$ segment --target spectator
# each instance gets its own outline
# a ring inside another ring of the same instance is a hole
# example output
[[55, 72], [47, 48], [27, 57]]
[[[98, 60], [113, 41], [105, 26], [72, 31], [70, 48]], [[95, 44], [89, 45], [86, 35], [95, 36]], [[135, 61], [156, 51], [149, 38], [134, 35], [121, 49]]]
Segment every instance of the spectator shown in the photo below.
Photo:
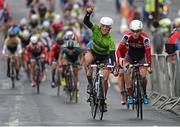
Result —
[[155, 20], [153, 23], [154, 31], [152, 33], [153, 37], [152, 42], [153, 49], [153, 53], [158, 54], [162, 54], [165, 42], [165, 38], [164, 40], [163, 35], [159, 26], [160, 26], [158, 21]]

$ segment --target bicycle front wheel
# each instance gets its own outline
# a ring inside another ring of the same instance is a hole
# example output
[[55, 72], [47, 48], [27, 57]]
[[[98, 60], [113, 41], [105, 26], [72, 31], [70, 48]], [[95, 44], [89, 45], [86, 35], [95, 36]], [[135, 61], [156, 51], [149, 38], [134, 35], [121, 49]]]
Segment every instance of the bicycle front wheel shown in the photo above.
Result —
[[142, 95], [140, 85], [141, 85], [139, 81], [138, 83], [137, 88], [137, 118], [140, 118], [142, 121], [143, 117], [143, 106], [142, 101], [143, 103], [142, 99]]

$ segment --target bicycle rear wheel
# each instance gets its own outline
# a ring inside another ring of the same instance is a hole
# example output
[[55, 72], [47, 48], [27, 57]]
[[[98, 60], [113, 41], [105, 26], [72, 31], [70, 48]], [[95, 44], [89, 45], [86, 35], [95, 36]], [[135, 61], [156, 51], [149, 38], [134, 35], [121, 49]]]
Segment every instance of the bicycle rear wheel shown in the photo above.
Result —
[[35, 71], [37, 72], [36, 79], [37, 91], [38, 95], [40, 92], [40, 78], [41, 74], [40, 76], [40, 70], [38, 69]]
[[97, 112], [100, 120], [104, 119], [103, 118], [104, 110], [104, 100], [99, 100], [98, 104], [98, 108]]
[[57, 71], [57, 79], [56, 83], [57, 87], [57, 96], [61, 95], [60, 94], [60, 90], [61, 82], [61, 76], [60, 71]]
[[15, 62], [11, 63], [11, 78], [12, 84], [12, 88], [15, 88], [15, 63], [13, 63]]

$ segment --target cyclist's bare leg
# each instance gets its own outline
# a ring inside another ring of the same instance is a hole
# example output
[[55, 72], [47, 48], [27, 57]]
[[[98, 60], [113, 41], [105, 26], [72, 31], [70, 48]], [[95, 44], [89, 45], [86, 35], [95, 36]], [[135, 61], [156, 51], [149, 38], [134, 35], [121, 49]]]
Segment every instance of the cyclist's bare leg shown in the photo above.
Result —
[[16, 79], [20, 80], [19, 79], [18, 75], [19, 76], [20, 63], [20, 56], [18, 55], [16, 55]]
[[126, 88], [125, 86], [124, 73], [119, 73], [118, 78], [118, 85], [120, 90], [121, 100], [120, 98], [121, 104], [125, 104]]
[[142, 79], [142, 84], [144, 92], [145, 96], [146, 94], [147, 79], [146, 76], [147, 72], [147, 68], [146, 67], [142, 67], [140, 68], [140, 72]]
[[67, 63], [69, 62], [65, 59], [62, 59], [61, 64], [62, 62], [63, 67], [62, 68], [62, 77], [65, 77], [65, 74], [66, 66], [63, 66], [69, 64]]
[[51, 68], [51, 70], [52, 82], [55, 82], [55, 76], [57, 65], [57, 63], [52, 63]]
[[108, 88], [108, 82], [110, 71], [108, 69], [104, 69], [103, 72], [103, 77], [104, 75], [103, 79], [104, 89], [105, 99], [107, 94]]
[[124, 73], [124, 78], [127, 89], [127, 92], [128, 96], [132, 96], [132, 82], [131, 71], [133, 70], [129, 69], [128, 68], [127, 72]]
[[92, 84], [92, 72], [93, 70], [92, 69], [88, 67], [94, 60], [94, 57], [91, 52], [87, 52], [89, 53], [86, 53], [84, 59], [85, 57], [85, 69], [87, 77], [88, 83], [91, 84]]
[[118, 78], [118, 84], [120, 91], [121, 92], [125, 91], [125, 84], [124, 77], [124, 73], [119, 73]]
[[78, 76], [79, 72], [79, 71], [78, 67], [73, 67], [73, 72], [74, 76], [73, 74], [74, 78], [73, 76], [74, 80], [74, 84], [76, 84], [76, 86], [79, 78], [79, 74]]

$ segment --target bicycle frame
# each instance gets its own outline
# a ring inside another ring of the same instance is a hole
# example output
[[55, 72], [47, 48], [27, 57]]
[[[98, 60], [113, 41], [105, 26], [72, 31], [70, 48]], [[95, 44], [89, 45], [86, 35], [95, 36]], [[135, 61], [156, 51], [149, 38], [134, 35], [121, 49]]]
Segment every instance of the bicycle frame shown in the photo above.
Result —
[[137, 118], [141, 117], [140, 118], [142, 121], [143, 117], [143, 99], [144, 93], [142, 85], [142, 81], [140, 73], [140, 67], [143, 66], [147, 67], [149, 65], [147, 64], [137, 64], [139, 63], [131, 65], [130, 64], [130, 68], [133, 68], [132, 78], [133, 80], [133, 97], [136, 101], [135, 106], [136, 106], [137, 114]]
[[[99, 119], [102, 120], [104, 111], [105, 98], [103, 84], [103, 68], [106, 66], [99, 64], [101, 65], [97, 65], [95, 64], [90, 66], [93, 68], [96, 68], [96, 70], [95, 74], [93, 78], [93, 86], [91, 86], [90, 103], [92, 116], [94, 120], [96, 116], [97, 111], [99, 115]], [[113, 66], [109, 65], [107, 65], [108, 68], [109, 66], [109, 68]]]
[[[65, 74], [66, 74], [66, 78], [67, 90], [67, 94], [68, 94], [70, 98], [70, 102], [72, 102], [73, 97], [75, 97], [75, 102], [77, 103], [78, 102], [77, 91], [77, 83], [75, 83], [74, 78], [73, 70], [73, 66], [72, 63], [69, 63], [67, 66]], [[75, 91], [75, 96], [74, 94]]]

